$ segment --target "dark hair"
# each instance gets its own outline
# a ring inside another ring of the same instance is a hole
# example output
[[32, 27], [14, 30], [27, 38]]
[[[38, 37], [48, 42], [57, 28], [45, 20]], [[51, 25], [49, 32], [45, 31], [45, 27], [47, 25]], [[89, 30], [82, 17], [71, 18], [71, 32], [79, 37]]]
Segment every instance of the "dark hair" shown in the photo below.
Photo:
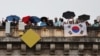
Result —
[[63, 22], [63, 19], [62, 18], [58, 19], [62, 22]]
[[55, 19], [55, 23], [56, 22], [59, 20], [57, 18], [53, 18]]
[[45, 22], [48, 22], [48, 18], [46, 17], [41, 17], [41, 21], [44, 22], [45, 19]]
[[48, 20], [48, 26], [53, 26], [53, 20]]
[[100, 23], [96, 20], [94, 20], [94, 23]]

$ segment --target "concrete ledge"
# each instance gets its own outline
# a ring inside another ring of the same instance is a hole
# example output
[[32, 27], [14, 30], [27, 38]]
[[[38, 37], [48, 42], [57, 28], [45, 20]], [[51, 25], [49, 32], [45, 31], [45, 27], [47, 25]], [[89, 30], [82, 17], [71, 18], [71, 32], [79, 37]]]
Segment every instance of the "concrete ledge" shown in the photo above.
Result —
[[[100, 42], [100, 37], [42, 37], [40, 41], [38, 42], [94, 42], [96, 43]], [[18, 38], [12, 37], [2, 37], [1, 39], [0, 37], [0, 42], [22, 42], [19, 36]]]

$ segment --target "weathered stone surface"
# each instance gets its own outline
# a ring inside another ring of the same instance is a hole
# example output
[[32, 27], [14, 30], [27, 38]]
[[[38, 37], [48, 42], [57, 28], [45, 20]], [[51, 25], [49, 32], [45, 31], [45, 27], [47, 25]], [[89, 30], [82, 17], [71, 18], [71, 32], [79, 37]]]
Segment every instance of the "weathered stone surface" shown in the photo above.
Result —
[[[41, 30], [41, 28], [35, 27], [33, 27], [36, 31], [41, 37], [41, 39], [36, 45], [31, 48], [30, 48], [23, 43], [21, 39], [19, 38], [21, 37], [15, 37], [18, 35], [14, 36], [10, 36], [9, 37], [4, 34], [3, 35], [4, 31], [3, 29], [2, 31], [0, 27], [0, 31], [1, 31], [0, 33], [2, 33], [0, 36], [0, 56], [100, 56], [100, 33], [99, 35], [100, 31], [99, 28], [88, 28], [88, 36], [76, 37], [64, 37], [63, 34], [63, 27], [52, 27], [54, 28], [50, 27], [47, 27], [47, 32], [45, 29]], [[41, 34], [43, 33], [44, 35]], [[76, 48], [71, 48], [74, 47]], [[13, 33], [11, 34], [13, 35]], [[69, 45], [66, 45], [67, 44]]]

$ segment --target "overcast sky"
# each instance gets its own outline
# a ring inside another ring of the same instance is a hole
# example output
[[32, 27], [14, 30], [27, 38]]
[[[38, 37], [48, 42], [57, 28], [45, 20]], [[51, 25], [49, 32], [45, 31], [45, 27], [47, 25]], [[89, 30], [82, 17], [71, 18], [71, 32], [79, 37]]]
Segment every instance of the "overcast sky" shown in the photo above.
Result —
[[0, 19], [1, 17], [0, 21], [2, 18], [7, 18], [5, 17], [12, 14], [13, 15], [17, 15], [21, 17], [29, 15], [34, 16], [40, 16], [38, 17], [46, 16], [50, 18], [51, 19], [52, 19], [56, 17], [62, 17], [62, 13], [69, 10], [72, 11], [74, 11], [76, 15], [75, 19], [76, 18], [80, 15], [83, 14], [89, 14], [91, 17], [90, 23], [91, 21], [92, 23], [95, 18], [96, 20], [96, 17], [100, 15], [100, 10], [99, 6], [100, 0], [0, 0], [0, 8], [1, 6], [0, 11]]

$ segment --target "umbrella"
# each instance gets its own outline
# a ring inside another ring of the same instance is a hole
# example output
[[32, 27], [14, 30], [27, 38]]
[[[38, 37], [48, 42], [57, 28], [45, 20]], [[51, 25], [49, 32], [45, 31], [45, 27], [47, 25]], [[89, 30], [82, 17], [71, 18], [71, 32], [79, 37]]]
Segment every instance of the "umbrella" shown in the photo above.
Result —
[[64, 12], [62, 16], [67, 19], [72, 19], [72, 17], [75, 17], [75, 13], [71, 11], [67, 11], [65, 12]]
[[77, 18], [80, 20], [85, 20], [83, 21], [88, 20], [90, 19], [90, 15], [82, 14], [84, 15], [81, 15]]
[[25, 24], [29, 24], [28, 23], [30, 20], [30, 16], [26, 16], [22, 18], [22, 22], [24, 22]]
[[11, 16], [7, 16], [6, 19], [8, 21], [19, 21], [20, 19], [20, 17], [16, 15], [9, 15]]
[[40, 18], [36, 16], [32, 16], [31, 15], [30, 20], [32, 23], [36, 23], [40, 22]]

